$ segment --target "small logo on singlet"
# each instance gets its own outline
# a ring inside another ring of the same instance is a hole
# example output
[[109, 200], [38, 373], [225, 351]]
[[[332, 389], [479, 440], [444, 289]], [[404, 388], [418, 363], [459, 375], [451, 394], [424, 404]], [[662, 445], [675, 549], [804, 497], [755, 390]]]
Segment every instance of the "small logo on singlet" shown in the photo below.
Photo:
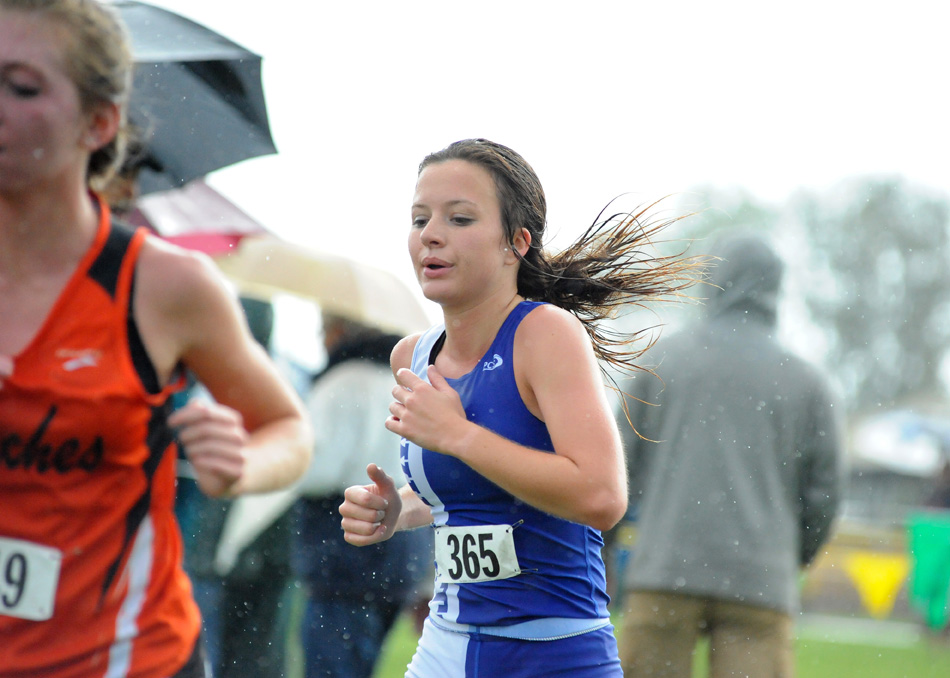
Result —
[[94, 349], [82, 349], [76, 350], [66, 349], [57, 350], [57, 358], [64, 360], [62, 364], [63, 369], [68, 372], [72, 372], [87, 367], [94, 367], [98, 366], [101, 355], [101, 351]]
[[494, 370], [503, 365], [503, 361], [502, 357], [498, 354], [494, 354], [492, 361], [487, 361], [483, 363], [483, 371], [490, 371]]

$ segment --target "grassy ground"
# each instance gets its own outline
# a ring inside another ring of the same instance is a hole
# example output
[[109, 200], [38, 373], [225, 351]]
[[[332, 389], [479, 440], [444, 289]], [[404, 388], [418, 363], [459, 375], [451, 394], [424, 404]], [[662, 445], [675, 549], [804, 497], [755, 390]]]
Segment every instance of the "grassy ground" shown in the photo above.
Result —
[[[950, 642], [929, 637], [915, 628], [903, 625], [826, 618], [822, 620], [805, 621], [800, 626], [796, 649], [798, 678], [947, 678], [950, 674]], [[388, 639], [373, 678], [403, 678], [405, 670], [414, 650], [417, 637], [411, 621], [407, 617], [401, 619]], [[694, 671], [694, 678], [705, 678], [706, 665], [701, 652]]]

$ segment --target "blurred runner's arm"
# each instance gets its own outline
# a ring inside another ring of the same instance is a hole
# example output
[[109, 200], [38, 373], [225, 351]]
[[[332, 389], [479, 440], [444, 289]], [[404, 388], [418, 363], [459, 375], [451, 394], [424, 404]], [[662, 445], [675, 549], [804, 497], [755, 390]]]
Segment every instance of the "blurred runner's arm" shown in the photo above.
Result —
[[207, 257], [175, 248], [150, 238], [143, 250], [137, 274], [136, 317], [145, 344], [163, 384], [167, 382], [179, 362], [190, 368], [213, 396], [216, 403], [192, 403], [173, 414], [168, 423], [176, 427], [198, 477], [199, 487], [214, 497], [275, 490], [295, 482], [307, 467], [312, 449], [311, 427], [305, 409], [290, 385], [280, 375], [264, 349], [253, 339], [236, 298], [228, 289], [222, 275]]

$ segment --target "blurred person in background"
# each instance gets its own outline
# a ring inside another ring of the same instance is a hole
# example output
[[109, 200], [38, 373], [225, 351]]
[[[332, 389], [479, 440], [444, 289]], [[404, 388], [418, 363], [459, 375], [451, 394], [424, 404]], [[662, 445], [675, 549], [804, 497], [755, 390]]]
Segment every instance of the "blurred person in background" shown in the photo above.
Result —
[[756, 236], [728, 235], [711, 251], [719, 259], [711, 271], [704, 319], [657, 343], [648, 354], [657, 374], [638, 373], [629, 392], [629, 421], [620, 421], [632, 487], [640, 489], [630, 502], [638, 507], [637, 540], [624, 577], [626, 594], [620, 650], [625, 675], [635, 678], [690, 678], [697, 639], [708, 636], [710, 677], [789, 678], [793, 675], [793, 616], [797, 611], [799, 574], [830, 536], [841, 493], [842, 414], [825, 378], [814, 368], [780, 347], [774, 336], [783, 263], [768, 243]]
[[343, 490], [364, 478], [368, 464], [375, 462], [405, 485], [399, 463], [399, 439], [382, 425], [388, 415], [393, 379], [389, 364], [390, 353], [400, 338], [325, 311], [322, 315], [323, 340], [328, 356], [326, 367], [316, 376], [306, 401], [316, 433], [312, 462], [298, 488], [304, 496], [294, 506], [296, 517], [293, 561], [295, 574], [304, 584], [306, 605], [300, 631], [307, 678], [370, 678], [386, 636], [401, 612], [406, 609], [424, 578], [431, 582], [431, 559], [426, 553], [432, 537], [425, 529], [404, 533], [391, 540], [359, 550], [345, 543], [337, 511], [344, 500]]

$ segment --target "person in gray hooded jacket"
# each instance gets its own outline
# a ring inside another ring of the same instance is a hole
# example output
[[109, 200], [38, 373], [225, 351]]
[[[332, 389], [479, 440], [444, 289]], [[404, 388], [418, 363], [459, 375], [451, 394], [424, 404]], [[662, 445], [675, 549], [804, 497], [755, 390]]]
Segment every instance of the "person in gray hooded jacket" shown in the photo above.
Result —
[[621, 421], [634, 495], [639, 514], [634, 556], [624, 575], [624, 619], [619, 650], [627, 677], [689, 678], [696, 640], [704, 633], [710, 640], [710, 675], [785, 678], [793, 675], [792, 616], [799, 609], [798, 572], [813, 559], [830, 534], [840, 497], [841, 414], [826, 380], [816, 369], [782, 348], [774, 338], [783, 262], [763, 239], [744, 235], [727, 237], [711, 253], [718, 258], [712, 271], [704, 318], [651, 348], [656, 375], [642, 372], [628, 389], [631, 423]]

